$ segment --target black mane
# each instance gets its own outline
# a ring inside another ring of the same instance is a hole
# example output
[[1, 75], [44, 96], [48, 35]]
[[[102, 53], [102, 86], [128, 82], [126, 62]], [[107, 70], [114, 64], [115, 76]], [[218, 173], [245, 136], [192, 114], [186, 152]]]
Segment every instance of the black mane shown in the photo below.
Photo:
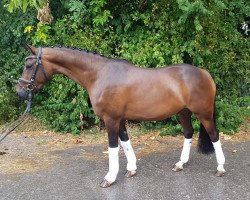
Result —
[[111, 58], [104, 55], [98, 53], [94, 51], [91, 51], [77, 47], [67, 46], [62, 46], [61, 45], [54, 47], [55, 46], [51, 46], [51, 48], [61, 48], [61, 49], [63, 48], [72, 50], [76, 51], [75, 50], [85, 53], [88, 53], [100, 56], [104, 58], [111, 59], [117, 61], [130, 63], [129, 61], [123, 58]]

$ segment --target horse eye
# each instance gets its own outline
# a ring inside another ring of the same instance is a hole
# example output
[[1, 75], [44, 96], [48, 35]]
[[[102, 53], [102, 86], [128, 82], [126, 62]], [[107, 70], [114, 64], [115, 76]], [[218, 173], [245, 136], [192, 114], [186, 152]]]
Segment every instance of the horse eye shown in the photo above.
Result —
[[29, 69], [33, 66], [31, 65], [25, 65], [26, 70], [27, 69]]

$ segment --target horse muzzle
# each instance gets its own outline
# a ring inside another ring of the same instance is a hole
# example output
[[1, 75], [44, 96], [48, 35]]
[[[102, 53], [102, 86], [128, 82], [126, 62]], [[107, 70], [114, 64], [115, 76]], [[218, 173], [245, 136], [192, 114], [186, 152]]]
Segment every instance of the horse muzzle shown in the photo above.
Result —
[[27, 91], [23, 89], [19, 89], [21, 90], [17, 90], [16, 93], [20, 101], [21, 100], [27, 100], [28, 96], [28, 91]]
[[30, 94], [29, 90], [23, 89], [25, 88], [19, 88], [21, 89], [17, 89], [16, 91], [17, 97], [18, 95], [19, 100], [28, 100], [29, 98], [29, 92]]

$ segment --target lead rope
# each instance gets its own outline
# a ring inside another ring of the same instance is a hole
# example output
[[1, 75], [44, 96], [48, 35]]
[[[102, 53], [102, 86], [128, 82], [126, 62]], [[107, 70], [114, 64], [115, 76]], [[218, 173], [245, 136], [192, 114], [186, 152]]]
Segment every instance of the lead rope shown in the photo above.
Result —
[[28, 118], [31, 105], [32, 91], [33, 90], [29, 90], [28, 98], [26, 102], [27, 105], [25, 110], [23, 114], [15, 121], [10, 124], [7, 129], [6, 129], [2, 131], [1, 130], [1, 135], [2, 135], [0, 139], [0, 142], [5, 139], [7, 135], [8, 135], [13, 131]]

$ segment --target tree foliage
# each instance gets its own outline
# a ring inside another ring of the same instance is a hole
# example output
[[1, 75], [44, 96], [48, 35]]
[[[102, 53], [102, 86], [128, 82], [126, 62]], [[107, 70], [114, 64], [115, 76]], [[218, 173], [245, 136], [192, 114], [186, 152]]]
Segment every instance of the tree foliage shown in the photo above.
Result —
[[8, 10], [9, 12], [13, 12], [19, 9], [23, 11], [24, 12], [26, 12], [28, 7], [31, 6], [29, 7], [34, 7], [38, 9], [40, 7], [48, 1], [46, 0], [10, 0], [8, 3]]
[[[24, 52], [21, 43], [25, 42], [43, 46], [56, 45], [74, 46], [97, 52], [109, 57], [122, 57], [139, 66], [155, 68], [174, 63], [189, 63], [208, 70], [213, 76], [218, 88], [217, 97], [217, 106], [219, 110], [219, 128], [227, 132], [234, 132], [242, 122], [240, 108], [249, 105], [249, 68], [250, 64], [249, 49], [250, 43], [247, 29], [242, 30], [242, 23], [244, 22], [249, 25], [250, 8], [246, 0], [214, 0], [210, 1], [200, 0], [148, 0], [122, 1], [106, 0], [70, 0], [50, 1], [49, 5], [54, 19], [51, 24], [39, 22], [35, 19], [37, 11], [29, 6], [43, 6], [46, 0], [34, 1], [5, 0], [1, 3], [1, 19], [0, 30], [5, 33], [0, 45], [5, 51], [0, 53], [1, 74], [8, 72], [1, 84], [6, 92], [1, 91], [2, 99], [8, 100], [12, 92], [7, 86], [7, 80], [12, 76], [16, 78], [22, 67]], [[85, 90], [63, 76], [56, 76], [53, 80], [43, 91], [36, 95], [36, 102], [32, 112], [38, 116], [46, 123], [59, 131], [78, 133], [82, 126], [86, 127], [98, 122], [88, 102], [88, 96]], [[13, 11], [17, 8], [22, 8], [10, 14], [6, 12], [6, 7]], [[16, 108], [16, 104], [10, 103], [4, 106]], [[19, 23], [12, 23], [13, 19], [17, 21], [23, 18]], [[34, 5], [31, 2], [38, 2]], [[13, 112], [13, 116], [17, 113]]]

